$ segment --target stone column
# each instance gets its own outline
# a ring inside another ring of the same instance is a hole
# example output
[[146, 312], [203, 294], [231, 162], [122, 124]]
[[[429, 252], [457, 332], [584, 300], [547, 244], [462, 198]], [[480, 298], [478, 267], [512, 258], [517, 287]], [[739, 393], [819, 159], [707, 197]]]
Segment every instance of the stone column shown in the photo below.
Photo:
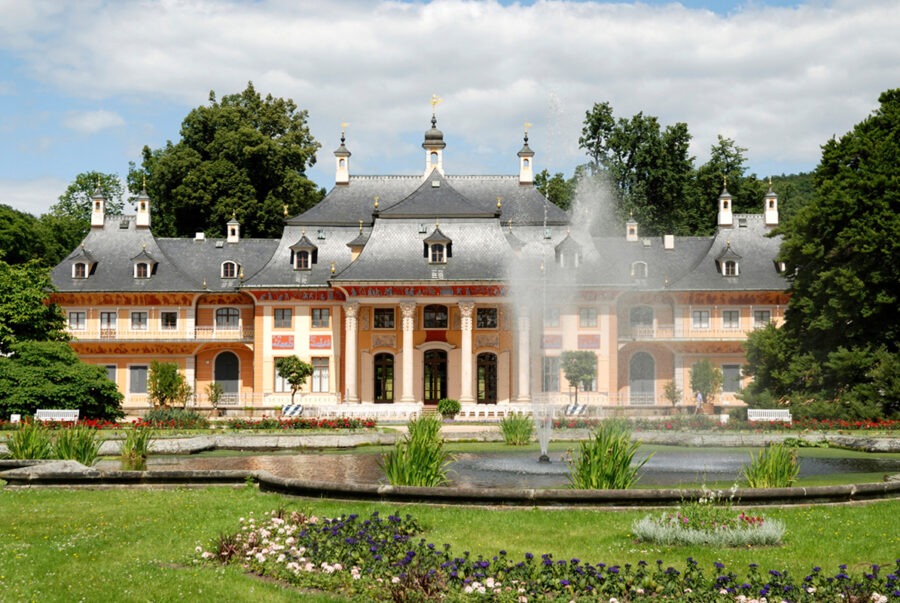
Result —
[[530, 343], [530, 320], [527, 312], [523, 312], [518, 317], [518, 402], [531, 402], [530, 387], [530, 368], [531, 364]]
[[415, 301], [408, 300], [400, 303], [402, 318], [402, 329], [403, 333], [402, 350], [403, 357], [402, 368], [403, 374], [402, 381], [401, 402], [415, 402], [416, 398], [414, 390], [414, 354], [413, 339], [415, 324], [415, 311], [416, 305]]
[[346, 398], [346, 402], [359, 403], [358, 388], [358, 373], [357, 368], [358, 354], [357, 350], [358, 344], [358, 322], [359, 302], [350, 302], [344, 306], [346, 340], [344, 364], [345, 370]]
[[185, 363], [184, 374], [186, 383], [190, 385], [195, 395], [194, 404], [196, 407], [196, 395], [198, 392], [196, 381], [196, 358], [193, 356], [187, 356], [185, 359]]
[[461, 374], [460, 403], [469, 403], [474, 402], [474, 398], [472, 394], [473, 372], [472, 373], [473, 356], [472, 352], [473, 324], [472, 318], [474, 307], [474, 302], [470, 301], [462, 301], [458, 303], [461, 314]]

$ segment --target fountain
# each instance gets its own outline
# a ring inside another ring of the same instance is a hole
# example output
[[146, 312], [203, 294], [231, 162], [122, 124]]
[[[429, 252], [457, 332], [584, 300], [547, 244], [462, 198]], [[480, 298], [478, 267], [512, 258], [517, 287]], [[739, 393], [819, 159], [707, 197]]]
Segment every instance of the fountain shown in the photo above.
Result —
[[550, 459], [548, 453], [550, 439], [553, 426], [554, 410], [552, 405], [541, 399], [540, 395], [534, 395], [532, 399], [532, 415], [535, 426], [536, 435], [540, 450], [540, 455], [537, 462], [544, 463], [550, 463]]

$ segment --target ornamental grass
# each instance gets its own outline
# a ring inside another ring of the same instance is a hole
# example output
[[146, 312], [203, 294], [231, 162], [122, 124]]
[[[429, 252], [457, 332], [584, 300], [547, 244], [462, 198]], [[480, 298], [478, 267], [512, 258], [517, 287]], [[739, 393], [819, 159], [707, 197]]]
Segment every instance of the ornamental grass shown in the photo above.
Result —
[[120, 458], [125, 469], [132, 470], [145, 470], [151, 441], [154, 434], [154, 429], [144, 426], [136, 426], [127, 432], [122, 444]]
[[67, 460], [74, 460], [86, 466], [92, 466], [98, 458], [102, 441], [97, 430], [91, 427], [78, 425], [74, 427], [56, 432], [54, 439], [55, 458]]
[[772, 444], [759, 451], [757, 455], [750, 453], [750, 464], [742, 467], [742, 473], [750, 488], [778, 488], [789, 487], [796, 481], [800, 467], [796, 449], [784, 444]]
[[511, 414], [500, 420], [500, 427], [504, 441], [507, 445], [516, 446], [523, 446], [529, 443], [534, 434], [535, 426], [532, 417], [522, 414]]
[[41, 423], [28, 421], [21, 423], [19, 428], [8, 438], [7, 443], [10, 459], [28, 459], [37, 460], [54, 458], [53, 442], [50, 433]]
[[640, 446], [640, 441], [631, 442], [631, 433], [626, 422], [610, 420], [602, 422], [597, 426], [588, 440], [580, 442], [578, 449], [568, 458], [570, 486], [576, 489], [628, 489], [639, 480], [638, 472], [652, 455], [634, 463], [634, 456]]
[[407, 422], [407, 433], [387, 452], [382, 455], [380, 465], [390, 484], [400, 486], [436, 487], [448, 484], [447, 468], [454, 458], [445, 448], [440, 432], [441, 428], [441, 421], [436, 415], [425, 415]]

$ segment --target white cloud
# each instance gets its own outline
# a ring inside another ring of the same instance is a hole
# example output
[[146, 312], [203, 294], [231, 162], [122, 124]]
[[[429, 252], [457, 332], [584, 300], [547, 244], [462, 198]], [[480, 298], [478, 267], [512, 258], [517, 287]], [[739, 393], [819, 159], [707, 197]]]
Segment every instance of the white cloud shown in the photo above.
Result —
[[58, 197], [66, 190], [68, 183], [61, 179], [53, 178], [40, 178], [36, 179], [16, 179], [0, 180], [0, 204], [7, 205], [17, 210], [29, 213], [36, 216], [46, 213], [52, 205], [58, 201]]
[[103, 110], [95, 110], [97, 111], [71, 112], [64, 118], [63, 123], [66, 127], [81, 133], [92, 134], [96, 133], [102, 130], [119, 126], [124, 125], [125, 121], [121, 116], [114, 112]]
[[[210, 88], [220, 95], [242, 90], [249, 79], [262, 91], [291, 98], [308, 111], [314, 135], [324, 143], [319, 165], [328, 164], [343, 120], [351, 122], [348, 138], [356, 169], [377, 173], [400, 154], [409, 170], [419, 170], [420, 136], [427, 127], [432, 92], [446, 100], [439, 108], [439, 126], [447, 134], [447, 171], [514, 171], [523, 121], [533, 122], [532, 144], [540, 166], [567, 172], [585, 157], [576, 147], [584, 115], [594, 102], [609, 101], [618, 116], [627, 117], [639, 111], [658, 116], [663, 124], [685, 121], [694, 137], [692, 151], [702, 162], [718, 134], [728, 135], [750, 151], [751, 164], [814, 166], [822, 145], [832, 134], [845, 132], [876, 106], [878, 93], [900, 82], [899, 4], [893, 0], [817, 0], [789, 9], [750, 3], [728, 15], [670, 5], [538, 1], [531, 5], [439, 0], [426, 3], [389, 2], [175, 1], [154, 2], [41, 4], [22, 13], [14, 40], [32, 76], [78, 98], [183, 104], [187, 109], [205, 103]], [[86, 129], [122, 125], [121, 116], [96, 112], [92, 118], [66, 123]], [[466, 154], [454, 144], [473, 145]]]

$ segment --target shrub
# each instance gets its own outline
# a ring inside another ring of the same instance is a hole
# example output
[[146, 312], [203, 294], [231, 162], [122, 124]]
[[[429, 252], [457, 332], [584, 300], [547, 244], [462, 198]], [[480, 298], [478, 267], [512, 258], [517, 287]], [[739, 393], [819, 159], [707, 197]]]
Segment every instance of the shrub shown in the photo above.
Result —
[[17, 459], [48, 459], [53, 458], [53, 446], [49, 430], [40, 423], [28, 421], [23, 423], [8, 439], [7, 444], [10, 458]]
[[396, 485], [431, 487], [447, 484], [447, 466], [453, 458], [446, 450], [440, 434], [441, 421], [435, 416], [423, 416], [408, 422], [406, 435], [395, 444], [394, 448], [382, 455], [381, 467], [390, 483]]
[[180, 408], [157, 408], [149, 411], [144, 415], [143, 419], [136, 422], [136, 426], [151, 427], [158, 429], [166, 428], [173, 429], [206, 429], [210, 426], [207, 418], [200, 415], [197, 411]]
[[438, 412], [443, 416], [441, 417], [451, 419], [457, 415], [461, 410], [461, 404], [455, 399], [444, 398], [439, 400], [437, 407]]
[[518, 446], [528, 445], [534, 433], [535, 428], [533, 419], [529, 416], [521, 414], [513, 414], [505, 417], [501, 420], [500, 425], [504, 440], [507, 445]]
[[757, 455], [750, 453], [750, 464], [743, 467], [742, 472], [750, 488], [779, 488], [792, 486], [799, 472], [799, 462], [796, 449], [783, 444], [773, 444], [759, 451]]
[[97, 430], [87, 426], [81, 425], [57, 431], [54, 443], [55, 457], [67, 460], [74, 460], [86, 466], [92, 466], [99, 455], [100, 447], [102, 443]]
[[648, 460], [649, 456], [633, 465], [633, 458], [641, 442], [631, 442], [631, 432], [623, 422], [604, 421], [593, 431], [593, 437], [580, 443], [578, 451], [569, 460], [569, 477], [572, 488], [583, 489], [627, 489], [638, 481], [638, 472]]

